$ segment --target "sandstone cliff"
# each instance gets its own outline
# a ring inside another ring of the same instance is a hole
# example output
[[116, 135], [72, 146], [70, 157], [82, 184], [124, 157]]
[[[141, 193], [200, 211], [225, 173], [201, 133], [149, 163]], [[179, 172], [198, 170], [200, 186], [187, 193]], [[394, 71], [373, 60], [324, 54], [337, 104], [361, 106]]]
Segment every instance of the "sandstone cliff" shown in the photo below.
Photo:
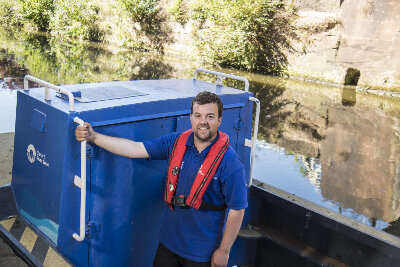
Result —
[[293, 76], [298, 76], [344, 84], [346, 75], [351, 70], [355, 70], [359, 75], [358, 85], [363, 87], [380, 88], [395, 90], [400, 90], [400, 0], [334, 0], [312, 1], [292, 0], [293, 4], [298, 6], [297, 32], [300, 37], [300, 41], [296, 43], [298, 54], [289, 54], [289, 73]]

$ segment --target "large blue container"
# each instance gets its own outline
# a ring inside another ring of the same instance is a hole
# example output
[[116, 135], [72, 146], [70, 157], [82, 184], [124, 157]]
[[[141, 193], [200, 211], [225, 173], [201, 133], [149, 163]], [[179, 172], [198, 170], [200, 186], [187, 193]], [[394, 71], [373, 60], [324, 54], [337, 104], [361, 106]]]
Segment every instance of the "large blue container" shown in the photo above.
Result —
[[74, 185], [74, 175], [80, 175], [80, 143], [74, 138], [74, 131], [77, 125], [74, 121], [75, 116], [89, 122], [100, 133], [132, 139], [138, 141], [154, 138], [176, 131], [182, 131], [190, 128], [189, 114], [192, 98], [200, 91], [211, 91], [220, 96], [224, 104], [223, 120], [220, 129], [229, 135], [231, 145], [237, 152], [245, 164], [247, 174], [249, 173], [250, 149], [245, 146], [245, 139], [251, 139], [252, 111], [251, 93], [202, 81], [190, 79], [186, 80], [160, 80], [115, 82], [61, 86], [65, 89], [82, 92], [75, 102], [75, 112], [69, 111], [68, 100], [57, 97], [55, 92], [51, 92], [51, 100], [44, 100], [45, 94], [43, 88], [39, 88], [18, 92], [15, 134], [15, 145], [12, 187], [19, 212], [39, 231], [68, 259], [76, 266], [151, 266], [158, 242], [157, 237], [163, 205], [163, 190], [167, 165], [167, 161], [148, 161], [144, 159], [130, 159], [114, 155], [96, 146], [88, 146], [87, 169], [87, 195], [86, 214], [87, 234], [83, 241], [79, 242], [72, 238], [73, 233], [79, 233], [80, 207], [80, 188]]

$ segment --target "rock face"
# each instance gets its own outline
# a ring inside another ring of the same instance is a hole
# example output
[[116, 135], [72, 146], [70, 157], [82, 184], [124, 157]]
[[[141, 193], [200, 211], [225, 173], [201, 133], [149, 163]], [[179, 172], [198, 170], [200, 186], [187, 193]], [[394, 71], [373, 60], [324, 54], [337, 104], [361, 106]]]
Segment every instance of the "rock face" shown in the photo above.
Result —
[[346, 66], [353, 66], [361, 71], [360, 83], [375, 86], [395, 86], [400, 87], [400, 0], [395, 0], [389, 1], [377, 0], [373, 1], [369, 0], [361, 1], [344, 1], [340, 9], [340, 16], [343, 22], [342, 37], [342, 42], [338, 51], [336, 61]]
[[[338, 84], [345, 84], [345, 76], [356, 82], [351, 84], [376, 89], [384, 89], [400, 91], [400, 0], [322, 0], [318, 1], [308, 0], [286, 0], [287, 4], [292, 4], [298, 7], [298, 16], [295, 22], [298, 40], [293, 40], [293, 45], [296, 49], [297, 53], [288, 54], [288, 67], [289, 75], [317, 80], [332, 82]], [[196, 59], [196, 46], [194, 42], [192, 25], [190, 22], [184, 25], [174, 22], [170, 22], [173, 30], [174, 42], [165, 46], [165, 53]], [[359, 73], [360, 77], [349, 77], [349, 71]]]
[[360, 71], [359, 86], [400, 90], [400, 0], [365, 0], [305, 1], [296, 0], [291, 1], [299, 7], [299, 16], [296, 22], [298, 30], [297, 31], [301, 41], [296, 44], [298, 54], [289, 55], [289, 71], [291, 75], [330, 81], [343, 84], [348, 70], [353, 69]]
[[383, 113], [366, 109], [346, 107], [330, 107], [329, 111], [329, 122], [326, 139], [321, 144], [321, 160], [322, 168], [321, 193], [326, 198], [342, 204], [344, 208], [353, 210], [370, 218], [392, 222], [400, 216], [400, 207], [398, 202], [399, 194], [399, 168], [397, 160], [399, 156], [398, 148], [391, 137], [393, 132], [391, 119]]

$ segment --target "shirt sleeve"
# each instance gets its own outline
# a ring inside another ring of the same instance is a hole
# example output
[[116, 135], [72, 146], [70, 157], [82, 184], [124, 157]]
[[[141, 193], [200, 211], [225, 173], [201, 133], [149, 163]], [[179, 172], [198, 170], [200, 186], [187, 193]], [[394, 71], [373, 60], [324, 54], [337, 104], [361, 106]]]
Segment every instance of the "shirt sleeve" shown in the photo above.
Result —
[[169, 156], [173, 146], [176, 139], [180, 134], [181, 133], [175, 132], [170, 134], [154, 139], [144, 141], [143, 143], [147, 152], [149, 156], [148, 160], [163, 160], [168, 159]]
[[246, 186], [245, 172], [243, 164], [239, 158], [235, 153], [233, 158], [227, 160], [225, 171], [226, 171], [226, 175], [223, 175], [222, 184], [222, 189], [228, 208], [238, 210], [247, 208], [248, 204], [247, 198], [247, 194], [248, 190]]

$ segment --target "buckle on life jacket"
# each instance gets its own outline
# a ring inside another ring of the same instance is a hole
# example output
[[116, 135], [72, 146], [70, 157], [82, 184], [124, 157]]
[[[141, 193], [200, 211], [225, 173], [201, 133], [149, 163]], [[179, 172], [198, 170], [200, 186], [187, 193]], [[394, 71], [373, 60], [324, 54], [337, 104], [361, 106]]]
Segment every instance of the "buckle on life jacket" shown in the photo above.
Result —
[[186, 197], [184, 196], [179, 196], [177, 197], [173, 197], [171, 200], [171, 205], [179, 207], [189, 207], [186, 204]]

